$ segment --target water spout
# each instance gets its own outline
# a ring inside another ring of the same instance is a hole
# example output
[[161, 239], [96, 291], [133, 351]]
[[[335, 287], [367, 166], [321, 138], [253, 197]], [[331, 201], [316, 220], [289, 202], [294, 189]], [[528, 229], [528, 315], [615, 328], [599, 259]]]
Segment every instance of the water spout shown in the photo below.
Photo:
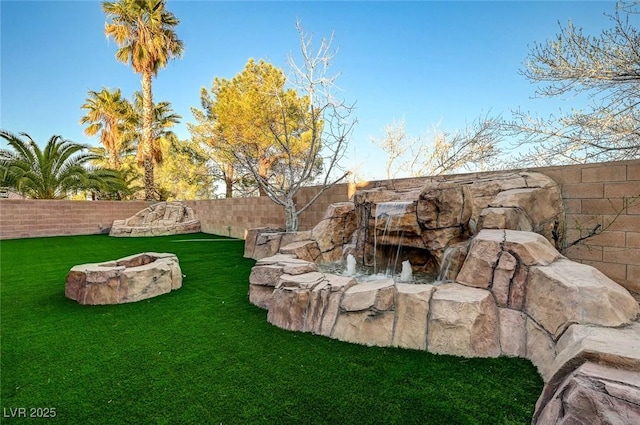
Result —
[[347, 257], [346, 262], [346, 266], [345, 275], [348, 276], [354, 276], [356, 273], [356, 261], [355, 257], [351, 254], [350, 253]]
[[399, 281], [402, 282], [411, 282], [413, 279], [413, 274], [411, 265], [409, 260], [407, 260], [402, 262], [402, 269]]

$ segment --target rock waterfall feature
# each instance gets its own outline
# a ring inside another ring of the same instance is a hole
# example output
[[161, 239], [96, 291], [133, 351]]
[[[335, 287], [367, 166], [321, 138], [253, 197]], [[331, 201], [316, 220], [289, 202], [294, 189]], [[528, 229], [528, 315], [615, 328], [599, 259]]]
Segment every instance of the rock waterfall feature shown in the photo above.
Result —
[[[640, 423], [640, 306], [628, 291], [594, 268], [568, 260], [557, 249], [563, 243], [564, 216], [560, 191], [556, 183], [540, 173], [507, 172], [431, 179], [423, 187], [398, 190], [379, 188], [355, 192], [352, 202], [333, 204], [313, 230], [291, 234], [268, 229], [252, 229], [247, 236], [244, 255], [258, 260], [250, 275], [249, 301], [268, 310], [267, 321], [281, 328], [319, 334], [345, 341], [378, 346], [395, 346], [468, 357], [518, 356], [531, 360], [546, 382], [533, 418], [533, 424], [566, 423]], [[392, 269], [389, 277], [359, 282], [355, 277], [322, 272], [319, 264], [342, 261], [351, 255], [361, 266], [396, 268], [410, 263], [413, 272], [424, 272], [440, 278], [426, 284], [394, 282]]]

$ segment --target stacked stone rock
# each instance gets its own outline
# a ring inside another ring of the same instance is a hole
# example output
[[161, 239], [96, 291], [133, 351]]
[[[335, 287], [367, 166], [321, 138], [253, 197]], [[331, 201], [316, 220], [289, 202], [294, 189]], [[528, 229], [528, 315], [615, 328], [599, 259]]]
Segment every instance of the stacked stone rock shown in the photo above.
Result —
[[110, 236], [121, 237], [161, 236], [166, 235], [193, 233], [200, 232], [201, 228], [200, 221], [196, 219], [192, 208], [186, 206], [179, 202], [159, 202], [140, 211], [130, 218], [123, 220], [115, 220], [110, 231]]
[[[415, 198], [415, 208], [409, 208], [403, 223], [418, 223], [408, 243], [414, 247], [420, 243], [432, 261], [440, 261], [445, 247], [463, 242], [465, 234], [473, 238], [462, 256], [465, 260], [450, 282], [439, 285], [394, 283], [391, 279], [358, 284], [354, 279], [318, 272], [316, 262], [335, 260], [353, 252], [362, 263], [375, 256], [367, 236], [376, 231], [371, 214], [377, 200], [395, 198], [385, 191], [355, 194], [354, 204], [344, 203], [331, 207], [322, 221], [312, 231], [292, 234], [255, 230], [248, 235], [245, 255], [259, 259], [250, 274], [249, 301], [268, 310], [267, 320], [272, 324], [290, 330], [311, 332], [350, 342], [382, 346], [395, 346], [470, 357], [516, 356], [529, 359], [539, 370], [545, 383], [533, 420], [535, 424], [564, 423], [640, 423], [640, 325], [637, 321], [640, 308], [629, 292], [592, 267], [568, 261], [553, 245], [561, 242], [562, 213], [557, 186], [545, 176], [522, 173], [483, 181], [460, 180], [457, 187], [435, 181], [418, 191], [410, 190], [395, 195], [396, 199], [408, 200], [407, 193]], [[454, 204], [462, 209], [456, 214]], [[469, 197], [474, 192], [480, 199]]]

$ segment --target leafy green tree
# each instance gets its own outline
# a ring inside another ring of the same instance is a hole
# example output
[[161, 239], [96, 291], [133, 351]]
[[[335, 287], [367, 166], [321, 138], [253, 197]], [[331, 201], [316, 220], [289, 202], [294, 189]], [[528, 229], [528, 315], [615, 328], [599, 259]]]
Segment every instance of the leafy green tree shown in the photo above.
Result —
[[123, 184], [120, 175], [114, 170], [89, 167], [89, 162], [96, 156], [87, 151], [88, 147], [84, 145], [74, 143], [59, 136], [52, 136], [43, 150], [36, 143], [27, 133], [20, 133], [23, 138], [4, 130], [0, 130], [0, 135], [7, 143], [11, 149], [0, 149], [0, 169], [1, 185], [13, 188], [26, 197], [40, 199], [64, 199], [72, 192], [87, 190], [93, 191], [114, 190], [122, 190]]
[[100, 132], [100, 142], [104, 149], [104, 156], [108, 168], [119, 170], [121, 166], [123, 154], [128, 151], [129, 145], [125, 137], [126, 126], [132, 112], [130, 103], [122, 97], [120, 89], [111, 90], [104, 88], [99, 92], [89, 90], [86, 102], [80, 108], [86, 110], [86, 115], [81, 118], [80, 123], [87, 126], [84, 131], [86, 135], [93, 136]]
[[[213, 179], [223, 181], [225, 186], [225, 198], [232, 198], [239, 182], [243, 182], [243, 172], [233, 154], [228, 148], [223, 135], [219, 128], [216, 128], [216, 117], [214, 109], [215, 101], [207, 89], [203, 87], [200, 93], [202, 110], [192, 106], [191, 111], [197, 123], [187, 123], [187, 127], [191, 134], [194, 144], [193, 151], [200, 152], [200, 155], [207, 160], [210, 173]], [[211, 91], [215, 95], [216, 81]]]
[[112, 2], [103, 2], [102, 7], [107, 16], [105, 32], [108, 37], [113, 37], [119, 48], [116, 54], [117, 60], [132, 65], [134, 71], [142, 76], [142, 132], [138, 145], [139, 156], [142, 160], [144, 169], [145, 198], [149, 200], [154, 198], [155, 193], [154, 176], [154, 157], [159, 152], [153, 148], [154, 140], [154, 105], [152, 93], [152, 79], [170, 60], [181, 56], [183, 51], [183, 43], [178, 37], [175, 30], [180, 21], [166, 9], [164, 0], [119, 0]]
[[156, 179], [159, 189], [165, 199], [170, 200], [199, 199], [209, 199], [213, 197], [213, 178], [206, 164], [207, 160], [192, 141], [183, 141], [177, 140], [163, 147], [163, 164], [157, 168]]
[[[281, 130], [283, 126], [289, 126], [292, 133], [297, 135], [295, 147], [298, 151], [290, 153], [292, 158], [302, 150], [302, 143], [299, 135], [303, 132], [297, 119], [308, 103], [304, 98], [300, 98], [294, 90], [285, 88], [286, 76], [282, 70], [262, 60], [257, 61], [250, 59], [243, 70], [230, 80], [215, 78], [211, 90], [211, 95], [203, 88], [201, 92], [202, 111], [192, 107], [192, 112], [200, 125], [189, 127], [194, 137], [208, 145], [212, 152], [212, 160], [216, 162], [225, 180], [229, 196], [236, 178], [248, 174], [254, 169], [256, 177], [266, 182], [271, 179], [274, 165], [285, 159], [286, 155], [278, 145], [279, 141], [273, 133]], [[262, 196], [267, 194], [263, 186], [256, 183]]]
[[[332, 92], [338, 75], [328, 75], [328, 69], [335, 54], [331, 46], [333, 39], [322, 39], [318, 49], [314, 50], [311, 37], [304, 33], [297, 22], [302, 58], [299, 64], [290, 56], [289, 61], [292, 76], [288, 79], [283, 71], [264, 61], [249, 60], [243, 71], [230, 80], [215, 78], [210, 96], [205, 90], [200, 91], [203, 110], [191, 108], [199, 124], [190, 128], [195, 138], [209, 144], [219, 163], [229, 166], [229, 172], [250, 175], [260, 188], [260, 193], [284, 208], [286, 228], [290, 232], [298, 229], [298, 216], [315, 202], [323, 192], [347, 177], [348, 172], [340, 168], [339, 163], [344, 154], [353, 128], [357, 121], [351, 117], [355, 106], [336, 98]], [[296, 195], [304, 185], [319, 184], [319, 190], [305, 205], [296, 205]], [[229, 188], [230, 179], [225, 182]]]
[[639, 13], [638, 2], [630, 3], [617, 3], [613, 14], [608, 15], [612, 27], [594, 36], [585, 34], [583, 29], [570, 22], [553, 38], [545, 42], [533, 44], [526, 60], [526, 68], [521, 72], [528, 80], [539, 85], [536, 94], [542, 97], [553, 97], [584, 94], [592, 101], [586, 109], [573, 109], [569, 112], [561, 112], [556, 116], [542, 117], [520, 110], [514, 111], [514, 119], [506, 126], [512, 135], [518, 138], [520, 144], [533, 148], [518, 161], [540, 165], [593, 162], [640, 158], [640, 50], [640, 34], [634, 25], [636, 21], [633, 17]]

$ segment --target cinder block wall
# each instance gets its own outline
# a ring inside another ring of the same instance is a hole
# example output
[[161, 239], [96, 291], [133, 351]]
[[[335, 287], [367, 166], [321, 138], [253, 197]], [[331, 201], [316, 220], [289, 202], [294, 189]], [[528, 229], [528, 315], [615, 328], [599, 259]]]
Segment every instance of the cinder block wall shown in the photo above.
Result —
[[[572, 260], [592, 265], [614, 280], [640, 294], [640, 160], [618, 162], [528, 169], [546, 174], [561, 186], [567, 218], [566, 241], [572, 242], [588, 234], [597, 224], [601, 233], [569, 248], [565, 254]], [[0, 239], [79, 234], [99, 234], [109, 227], [114, 220], [130, 217], [149, 204], [144, 201], [120, 202], [10, 200], [0, 200]], [[187, 201], [186, 204], [193, 208], [202, 224], [202, 230], [207, 233], [243, 238], [247, 229], [258, 227], [284, 228], [284, 209], [265, 197]], [[330, 204], [347, 201], [357, 189], [385, 186], [398, 189], [421, 186], [426, 178], [410, 178], [387, 181], [362, 182], [356, 185], [340, 184], [323, 193], [314, 204], [300, 216], [300, 230], [308, 230], [318, 223]], [[318, 192], [316, 186], [302, 189], [297, 198], [298, 205], [303, 205]]]
[[149, 203], [145, 201], [130, 201], [125, 202], [111, 201], [81, 201], [59, 200], [35, 200], [1, 199], [0, 204], [0, 239], [9, 239], [35, 237], [69, 235], [87, 235], [108, 232], [114, 220], [126, 218], [147, 207]]
[[600, 233], [568, 248], [564, 254], [572, 260], [592, 265], [614, 280], [635, 292], [640, 293], [640, 160], [615, 162], [576, 166], [543, 168], [538, 170], [552, 178], [561, 185], [566, 215], [566, 228], [565, 243], [570, 243], [588, 235], [597, 225]]

